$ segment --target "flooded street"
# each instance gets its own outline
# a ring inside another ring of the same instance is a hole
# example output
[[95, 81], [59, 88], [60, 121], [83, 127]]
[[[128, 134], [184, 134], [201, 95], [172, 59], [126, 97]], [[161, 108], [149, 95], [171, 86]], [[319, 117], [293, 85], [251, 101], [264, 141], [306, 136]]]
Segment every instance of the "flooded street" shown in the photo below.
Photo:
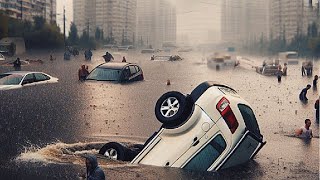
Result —
[[[309, 104], [301, 104], [298, 96], [301, 90], [308, 84], [312, 84], [313, 77], [301, 77], [301, 65], [288, 65], [288, 77], [282, 77], [282, 82], [278, 84], [277, 77], [269, 77], [258, 74], [252, 66], [256, 64], [261, 65], [263, 58], [248, 57], [254, 64], [240, 63], [240, 67], [218, 71], [209, 69], [202, 53], [193, 52], [179, 53], [183, 60], [174, 62], [158, 61], [150, 61], [150, 54], [141, 54], [133, 51], [113, 53], [118, 62], [124, 54], [128, 62], [138, 63], [143, 70], [145, 81], [123, 84], [103, 82], [78, 82], [77, 72], [81, 64], [87, 64], [90, 71], [97, 65], [103, 62], [102, 56], [105, 52], [104, 50], [93, 51], [93, 60], [89, 62], [84, 61], [83, 52], [77, 57], [69, 61], [64, 61], [61, 53], [55, 53], [56, 60], [49, 62], [49, 53], [44, 52], [24, 55], [21, 59], [42, 59], [45, 63], [23, 66], [21, 70], [42, 71], [60, 79], [58, 84], [41, 85], [8, 91], [0, 91], [0, 177], [7, 179], [76, 179], [85, 173], [85, 165], [83, 155], [87, 153], [97, 154], [99, 149], [105, 142], [116, 141], [127, 143], [142, 143], [161, 127], [154, 114], [155, 103], [162, 94], [168, 91], [179, 91], [187, 95], [199, 84], [205, 81], [216, 81], [229, 85], [239, 93], [244, 99], [250, 103], [258, 121], [261, 132], [267, 143], [253, 160], [239, 167], [230, 168], [217, 173], [191, 171], [179, 169], [134, 165], [124, 162], [113, 161], [98, 157], [99, 162], [104, 170], [108, 179], [262, 179], [319, 179], [319, 125], [315, 120], [314, 103], [318, 97], [318, 91], [309, 90], [307, 96], [309, 100]], [[311, 119], [314, 138], [307, 142], [302, 139], [291, 137], [296, 129], [303, 126], [306, 118]], [[9, 66], [0, 66], [0, 74], [14, 69]], [[319, 73], [319, 62], [314, 63], [314, 75]], [[171, 85], [166, 85], [167, 80], [171, 80]]]

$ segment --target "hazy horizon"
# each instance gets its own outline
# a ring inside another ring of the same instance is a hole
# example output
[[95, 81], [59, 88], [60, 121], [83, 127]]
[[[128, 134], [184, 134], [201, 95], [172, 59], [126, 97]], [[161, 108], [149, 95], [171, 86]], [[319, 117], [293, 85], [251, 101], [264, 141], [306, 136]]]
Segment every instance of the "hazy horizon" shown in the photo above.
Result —
[[[194, 0], [167, 0], [176, 6], [177, 18], [177, 43], [183, 39], [197, 44], [202, 42], [211, 41], [215, 41], [220, 40], [220, 4], [220, 0], [214, 2], [206, 1], [195, 2]], [[66, 15], [66, 34], [67, 36], [70, 28], [70, 24], [73, 20], [73, 0], [57, 0], [57, 23], [63, 32], [63, 8], [65, 5]]]

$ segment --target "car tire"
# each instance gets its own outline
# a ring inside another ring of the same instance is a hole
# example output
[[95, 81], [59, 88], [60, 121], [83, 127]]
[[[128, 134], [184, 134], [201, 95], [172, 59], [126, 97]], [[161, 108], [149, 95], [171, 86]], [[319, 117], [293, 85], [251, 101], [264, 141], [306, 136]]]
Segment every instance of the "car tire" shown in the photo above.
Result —
[[99, 150], [99, 154], [103, 155], [109, 158], [114, 160], [118, 160], [125, 161], [126, 159], [126, 150], [127, 148], [120, 144], [116, 142], [110, 142], [108, 143], [107, 143]]
[[181, 125], [189, 116], [192, 110], [193, 104], [191, 98], [185, 96], [181, 93], [176, 91], [171, 91], [162, 95], [158, 100], [155, 107], [155, 114], [158, 120], [162, 123], [164, 128], [173, 128]]

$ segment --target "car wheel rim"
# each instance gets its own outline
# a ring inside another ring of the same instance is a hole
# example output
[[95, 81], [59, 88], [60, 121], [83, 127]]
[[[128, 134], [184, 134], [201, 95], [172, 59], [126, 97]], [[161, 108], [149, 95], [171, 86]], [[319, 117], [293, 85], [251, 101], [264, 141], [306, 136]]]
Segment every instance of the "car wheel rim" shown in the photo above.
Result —
[[104, 154], [105, 156], [110, 158], [111, 159], [117, 160], [117, 151], [115, 149], [111, 148], [109, 150], [108, 148]]
[[160, 110], [162, 115], [167, 118], [169, 118], [177, 114], [177, 113], [179, 109], [179, 104], [180, 106], [178, 99], [174, 97], [170, 97], [168, 98], [162, 103], [161, 108]]

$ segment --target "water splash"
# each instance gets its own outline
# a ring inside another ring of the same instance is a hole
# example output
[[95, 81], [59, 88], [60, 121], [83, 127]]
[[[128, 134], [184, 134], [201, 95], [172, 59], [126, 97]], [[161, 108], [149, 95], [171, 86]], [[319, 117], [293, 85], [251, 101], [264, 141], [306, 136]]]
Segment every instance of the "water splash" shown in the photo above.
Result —
[[36, 145], [31, 145], [27, 147], [24, 147], [24, 151], [20, 155], [15, 158], [15, 161], [20, 162], [39, 162], [45, 164], [55, 163], [53, 164], [62, 163], [83, 164], [83, 156], [87, 154], [98, 154], [99, 149], [103, 146], [104, 142], [85, 143], [81, 142], [71, 144], [67, 144], [62, 142], [58, 142], [56, 143], [49, 144], [42, 148]]

